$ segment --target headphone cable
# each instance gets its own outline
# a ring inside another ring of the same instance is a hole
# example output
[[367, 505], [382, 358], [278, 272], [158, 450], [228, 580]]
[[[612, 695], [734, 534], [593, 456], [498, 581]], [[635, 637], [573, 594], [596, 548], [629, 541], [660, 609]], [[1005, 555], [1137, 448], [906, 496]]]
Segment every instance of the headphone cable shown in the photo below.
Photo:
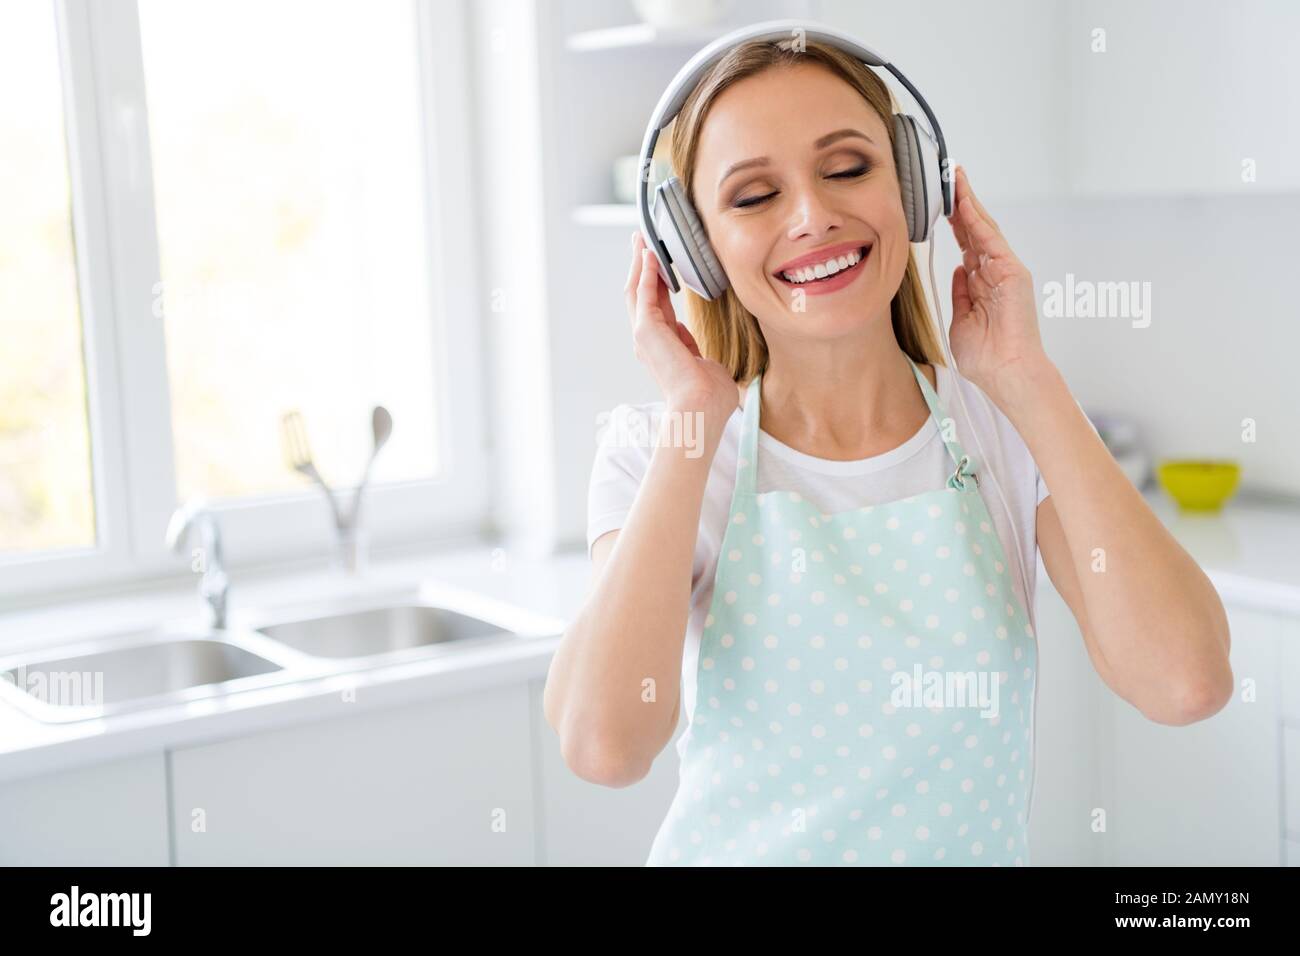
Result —
[[[956, 364], [952, 354], [937, 287], [934, 269], [935, 237], [929, 236], [928, 269], [935, 310], [938, 316], [939, 336], [956, 393], [985, 467], [984, 472], [991, 477], [1012, 531], [1015, 557], [1021, 579], [1031, 635], [1037, 645], [1037, 632], [1033, 596], [1030, 589], [1022, 555], [1020, 534], [1014, 518], [1001, 489], [1001, 482], [997, 479], [965, 402], [962, 388], [957, 380]], [[1032, 758], [1036, 734], [1036, 712], [1038, 677], [1036, 672], [1032, 688], [1030, 736], [1029, 750]], [[994, 435], [1000, 462], [1003, 453], [992, 404], [983, 391], [977, 388], [992, 421]], [[1037, 762], [1031, 758], [1030, 782], [1027, 795], [1025, 826], [1028, 827]]]

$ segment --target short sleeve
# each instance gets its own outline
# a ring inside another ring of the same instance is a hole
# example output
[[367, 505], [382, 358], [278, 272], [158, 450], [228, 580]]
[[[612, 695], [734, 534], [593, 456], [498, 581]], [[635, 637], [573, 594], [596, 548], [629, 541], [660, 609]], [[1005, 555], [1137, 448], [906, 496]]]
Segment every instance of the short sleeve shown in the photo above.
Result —
[[651, 449], [649, 438], [652, 423], [647, 408], [624, 403], [598, 417], [599, 439], [592, 467], [588, 492], [587, 546], [589, 558], [594, 541], [605, 533], [622, 527], [631, 509], [649, 464]]

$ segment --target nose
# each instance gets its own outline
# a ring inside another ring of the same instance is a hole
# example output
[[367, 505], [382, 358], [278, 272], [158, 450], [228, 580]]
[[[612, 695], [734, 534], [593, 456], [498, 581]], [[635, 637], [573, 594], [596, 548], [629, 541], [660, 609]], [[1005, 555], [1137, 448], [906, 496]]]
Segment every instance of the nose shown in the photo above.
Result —
[[843, 228], [844, 218], [820, 183], [814, 180], [802, 182], [794, 187], [791, 219], [787, 238], [793, 242], [807, 237], [818, 238]]

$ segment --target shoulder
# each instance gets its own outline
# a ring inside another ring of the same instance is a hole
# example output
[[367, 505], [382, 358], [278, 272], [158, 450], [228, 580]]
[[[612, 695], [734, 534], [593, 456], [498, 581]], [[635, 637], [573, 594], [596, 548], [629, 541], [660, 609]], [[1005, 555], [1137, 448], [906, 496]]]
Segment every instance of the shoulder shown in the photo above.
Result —
[[665, 405], [663, 401], [641, 403], [621, 403], [598, 414], [596, 420], [597, 467], [603, 461], [616, 461], [631, 471], [639, 464], [642, 471], [649, 460], [653, 449], [653, 442]]
[[597, 444], [603, 444], [628, 432], [644, 427], [652, 422], [657, 423], [663, 412], [664, 406], [663, 400], [643, 403], [621, 403], [600, 412], [596, 415], [597, 437]]
[[994, 454], [1000, 451], [1006, 463], [1017, 470], [1026, 470], [1031, 474], [1037, 469], [1027, 446], [1010, 420], [978, 386], [948, 366], [937, 366], [936, 370], [940, 385], [936, 390], [950, 415], [957, 421], [959, 437], [970, 453], [979, 454], [982, 447], [985, 454]]

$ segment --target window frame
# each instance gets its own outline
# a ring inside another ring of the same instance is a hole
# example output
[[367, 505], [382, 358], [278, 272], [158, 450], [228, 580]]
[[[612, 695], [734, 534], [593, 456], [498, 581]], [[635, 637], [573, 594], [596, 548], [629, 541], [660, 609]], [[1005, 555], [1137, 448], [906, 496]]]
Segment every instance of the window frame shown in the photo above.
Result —
[[[0, 601], [41, 604], [72, 593], [191, 576], [189, 557], [168, 552], [163, 537], [177, 502], [163, 321], [153, 316], [154, 287], [160, 276], [143, 61], [136, 0], [95, 3], [84, 0], [54, 0], [59, 44], [95, 501], [96, 544], [92, 547], [0, 555]], [[467, 77], [466, 43], [447, 42], [446, 36], [467, 36], [463, 0], [433, 6], [426, 0], [407, 0], [413, 7], [419, 73], [425, 195], [425, 231], [431, 256], [426, 279], [435, 353], [430, 355], [438, 417], [440, 478], [379, 484], [368, 488], [364, 522], [371, 548], [398, 548], [477, 539], [485, 526], [489, 504], [480, 322], [446, 321], [449, 316], [476, 316], [478, 274], [464, 225], [473, 222], [471, 165], [464, 144], [472, 143], [470, 107], [459, 94]], [[304, 480], [303, 491], [212, 501], [222, 533], [225, 562], [231, 568], [319, 562], [335, 551], [335, 532], [322, 493]]]

